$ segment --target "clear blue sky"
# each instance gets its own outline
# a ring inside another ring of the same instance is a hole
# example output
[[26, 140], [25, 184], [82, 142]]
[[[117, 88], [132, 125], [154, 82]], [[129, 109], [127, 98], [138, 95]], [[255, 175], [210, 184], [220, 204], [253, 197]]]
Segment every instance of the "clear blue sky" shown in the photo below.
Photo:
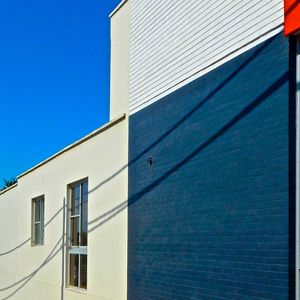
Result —
[[119, 4], [120, 0], [11, 0], [0, 0], [0, 126], [1, 130], [0, 149], [0, 187], [4, 178], [16, 176], [108, 121], [109, 113], [109, 99], [110, 27], [108, 14]]

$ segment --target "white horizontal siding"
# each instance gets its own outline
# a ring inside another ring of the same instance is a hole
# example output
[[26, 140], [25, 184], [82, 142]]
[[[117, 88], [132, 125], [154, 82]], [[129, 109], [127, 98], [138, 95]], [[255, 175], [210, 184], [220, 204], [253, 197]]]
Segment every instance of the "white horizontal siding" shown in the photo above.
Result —
[[159, 0], [132, 0], [132, 6], [130, 52], [130, 111], [133, 113], [154, 102], [172, 91], [202, 75], [246, 50], [256, 45], [281, 30], [281, 26], [283, 22], [283, 0]]

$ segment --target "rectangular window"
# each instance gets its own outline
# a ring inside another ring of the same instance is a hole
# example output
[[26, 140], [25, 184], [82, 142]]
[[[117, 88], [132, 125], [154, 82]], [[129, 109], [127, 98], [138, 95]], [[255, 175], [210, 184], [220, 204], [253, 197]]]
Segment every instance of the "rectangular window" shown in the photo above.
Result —
[[88, 241], [87, 237], [88, 233], [87, 229], [88, 225], [88, 184], [87, 180], [84, 180], [69, 186], [69, 228], [68, 265], [68, 281], [70, 286], [87, 289], [87, 247]]
[[44, 243], [44, 196], [40, 196], [33, 199], [32, 200], [32, 246], [41, 245], [45, 244]]

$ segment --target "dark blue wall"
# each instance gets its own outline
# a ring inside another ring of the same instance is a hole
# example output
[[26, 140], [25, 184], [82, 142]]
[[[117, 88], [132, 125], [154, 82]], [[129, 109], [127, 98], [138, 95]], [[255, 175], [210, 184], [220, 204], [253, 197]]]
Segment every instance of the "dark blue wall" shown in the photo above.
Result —
[[[290, 291], [289, 268], [293, 270], [293, 263], [289, 261], [290, 250], [289, 195], [289, 44], [287, 39], [279, 35], [271, 39], [130, 117], [129, 174], [129, 225], [128, 300], [150, 299], [288, 299]], [[149, 156], [154, 160], [152, 166], [146, 163]]]

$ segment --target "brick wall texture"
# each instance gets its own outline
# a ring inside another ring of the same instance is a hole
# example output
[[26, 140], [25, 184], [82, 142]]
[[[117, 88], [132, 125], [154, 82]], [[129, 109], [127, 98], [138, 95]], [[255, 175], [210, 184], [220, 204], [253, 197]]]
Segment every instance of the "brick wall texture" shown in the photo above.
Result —
[[290, 257], [291, 251], [290, 236], [289, 161], [289, 42], [281, 35], [277, 35], [247, 52], [130, 117], [129, 174], [129, 217], [128, 300], [155, 299], [288, 299], [290, 294], [290, 271], [293, 267]]

